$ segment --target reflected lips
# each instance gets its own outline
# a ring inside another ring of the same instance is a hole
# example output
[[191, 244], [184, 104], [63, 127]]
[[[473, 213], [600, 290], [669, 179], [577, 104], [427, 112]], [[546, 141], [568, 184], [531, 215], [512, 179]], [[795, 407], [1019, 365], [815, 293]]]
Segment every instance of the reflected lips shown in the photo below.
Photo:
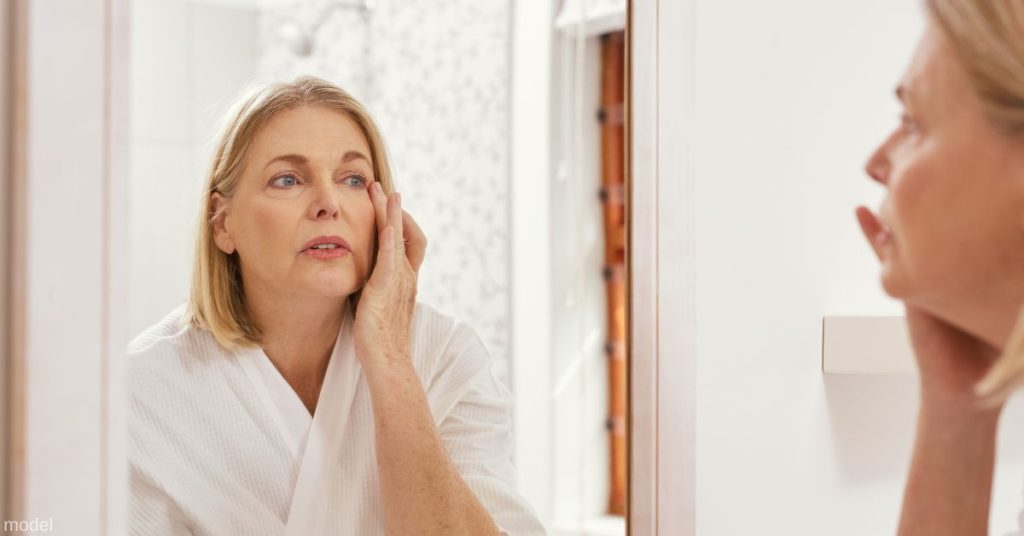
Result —
[[892, 242], [893, 235], [891, 230], [887, 227], [883, 226], [882, 230], [876, 235], [876, 239], [880, 245], [884, 245]]
[[878, 217], [877, 215], [878, 222], [881, 228], [880, 232], [875, 236], [880, 245], [885, 245], [891, 243], [893, 240], [893, 235], [892, 228], [889, 226], [885, 217], [886, 207], [884, 206], [878, 210]]
[[339, 236], [333, 235], [331, 236], [320, 236], [313, 239], [306, 243], [300, 253], [303, 255], [316, 259], [326, 260], [343, 257], [350, 253], [350, 247], [346, 241]]

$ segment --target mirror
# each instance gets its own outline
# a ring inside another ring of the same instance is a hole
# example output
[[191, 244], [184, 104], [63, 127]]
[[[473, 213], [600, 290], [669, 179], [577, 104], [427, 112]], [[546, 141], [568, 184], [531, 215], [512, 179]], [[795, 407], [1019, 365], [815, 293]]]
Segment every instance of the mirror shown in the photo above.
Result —
[[[514, 464], [515, 495], [552, 534], [624, 535], [627, 500], [626, 374], [627, 362], [627, 231], [625, 2], [519, 2], [464, 0], [440, 4], [397, 0], [205, 0], [177, 1], [131, 0], [130, 205], [128, 315], [131, 335], [150, 333], [134, 342], [135, 356], [155, 343], [152, 328], [190, 298], [197, 221], [220, 125], [243, 90], [310, 74], [345, 90], [364, 106], [381, 131], [403, 207], [415, 218], [430, 243], [417, 281], [417, 300], [462, 323], [483, 342], [494, 379], [509, 388], [511, 416], [495, 416], [514, 431], [514, 439], [500, 439]], [[316, 438], [306, 416], [288, 415], [290, 394], [281, 365], [228, 376], [237, 388], [268, 404], [251, 406], [256, 420], [288, 428], [299, 422], [297, 452]], [[153, 473], [133, 482], [133, 498], [197, 494], [187, 480], [168, 483], [156, 473], [171, 469], [150, 460]], [[261, 499], [279, 514], [300, 507], [284, 492]], [[370, 497], [355, 515], [372, 520], [380, 506]], [[435, 419], [444, 417], [428, 387], [427, 394]], [[377, 468], [357, 461], [352, 478]], [[256, 481], [273, 478], [271, 470], [249, 474]], [[252, 438], [247, 449], [278, 439]], [[265, 489], [288, 490], [274, 481]], [[373, 450], [373, 440], [354, 443]], [[188, 433], [188, 421], [173, 424]], [[501, 502], [484, 497], [485, 507]], [[298, 464], [281, 472], [305, 470]]]

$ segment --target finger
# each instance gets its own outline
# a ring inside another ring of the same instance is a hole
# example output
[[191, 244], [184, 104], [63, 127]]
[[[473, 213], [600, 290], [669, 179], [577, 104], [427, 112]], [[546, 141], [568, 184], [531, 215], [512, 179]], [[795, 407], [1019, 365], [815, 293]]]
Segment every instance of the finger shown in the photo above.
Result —
[[882, 226], [877, 217], [868, 208], [861, 206], [856, 209], [856, 213], [862, 232], [867, 240], [878, 259], [882, 260], [882, 253], [880, 245], [877, 238], [883, 230]]
[[386, 218], [387, 197], [383, 192], [382, 184], [376, 181], [370, 186], [370, 196], [374, 209], [378, 234], [379, 239], [387, 223]]
[[387, 213], [387, 226], [394, 228], [395, 237], [395, 241], [394, 247], [404, 254], [405, 248], [405, 242], [401, 202], [401, 196], [397, 191], [388, 196]]
[[390, 278], [394, 269], [396, 252], [394, 243], [395, 241], [395, 235], [393, 226], [385, 226], [380, 233], [380, 240], [376, 262], [371, 278], [380, 281], [388, 281]]
[[407, 212], [403, 211], [403, 225], [405, 230], [406, 240], [406, 255], [413, 270], [417, 272], [423, 261], [426, 252], [427, 240], [421, 228], [411, 215]]

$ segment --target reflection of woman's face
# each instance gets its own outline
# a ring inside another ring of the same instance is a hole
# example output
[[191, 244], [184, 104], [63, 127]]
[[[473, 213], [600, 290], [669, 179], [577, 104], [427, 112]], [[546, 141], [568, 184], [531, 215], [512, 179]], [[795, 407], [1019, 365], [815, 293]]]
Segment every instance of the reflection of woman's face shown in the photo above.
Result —
[[1010, 291], [1018, 295], [1021, 289], [1006, 289], [1007, 282], [1019, 284], [1024, 262], [1024, 141], [996, 128], [984, 114], [979, 98], [972, 92], [966, 75], [938, 29], [929, 27], [897, 90], [906, 112], [899, 126], [874, 153], [866, 166], [869, 174], [889, 190], [879, 216], [892, 235], [882, 249], [883, 285], [889, 294], [918, 305], [942, 308], [967, 303], [985, 303]]
[[[358, 125], [347, 115], [320, 107], [305, 106], [275, 114], [257, 134], [251, 146], [235, 193], [228, 203], [223, 232], [216, 239], [222, 251], [238, 250], [246, 293], [256, 290], [284, 296], [345, 297], [361, 288], [368, 275], [374, 238], [375, 218], [367, 187], [374, 179], [369, 146]], [[305, 249], [311, 240], [324, 236], [340, 238], [348, 247]]]

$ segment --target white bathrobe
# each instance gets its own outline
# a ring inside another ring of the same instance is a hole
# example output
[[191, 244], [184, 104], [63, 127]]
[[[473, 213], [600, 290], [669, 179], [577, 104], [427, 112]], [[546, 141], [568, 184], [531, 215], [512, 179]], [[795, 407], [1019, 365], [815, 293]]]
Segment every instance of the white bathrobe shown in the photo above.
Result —
[[[293, 536], [345, 535], [366, 536], [384, 534], [375, 446], [374, 420], [369, 389], [354, 353], [350, 316], [345, 319], [333, 351], [313, 417], [261, 349], [226, 352], [209, 333], [186, 324], [184, 304], [131, 342], [129, 362], [131, 496], [130, 525], [132, 534], [258, 535]], [[446, 450], [462, 477], [502, 530], [509, 534], [544, 534], [544, 529], [513, 485], [510, 392], [493, 377], [485, 348], [471, 328], [418, 303], [412, 323], [412, 357]]]

